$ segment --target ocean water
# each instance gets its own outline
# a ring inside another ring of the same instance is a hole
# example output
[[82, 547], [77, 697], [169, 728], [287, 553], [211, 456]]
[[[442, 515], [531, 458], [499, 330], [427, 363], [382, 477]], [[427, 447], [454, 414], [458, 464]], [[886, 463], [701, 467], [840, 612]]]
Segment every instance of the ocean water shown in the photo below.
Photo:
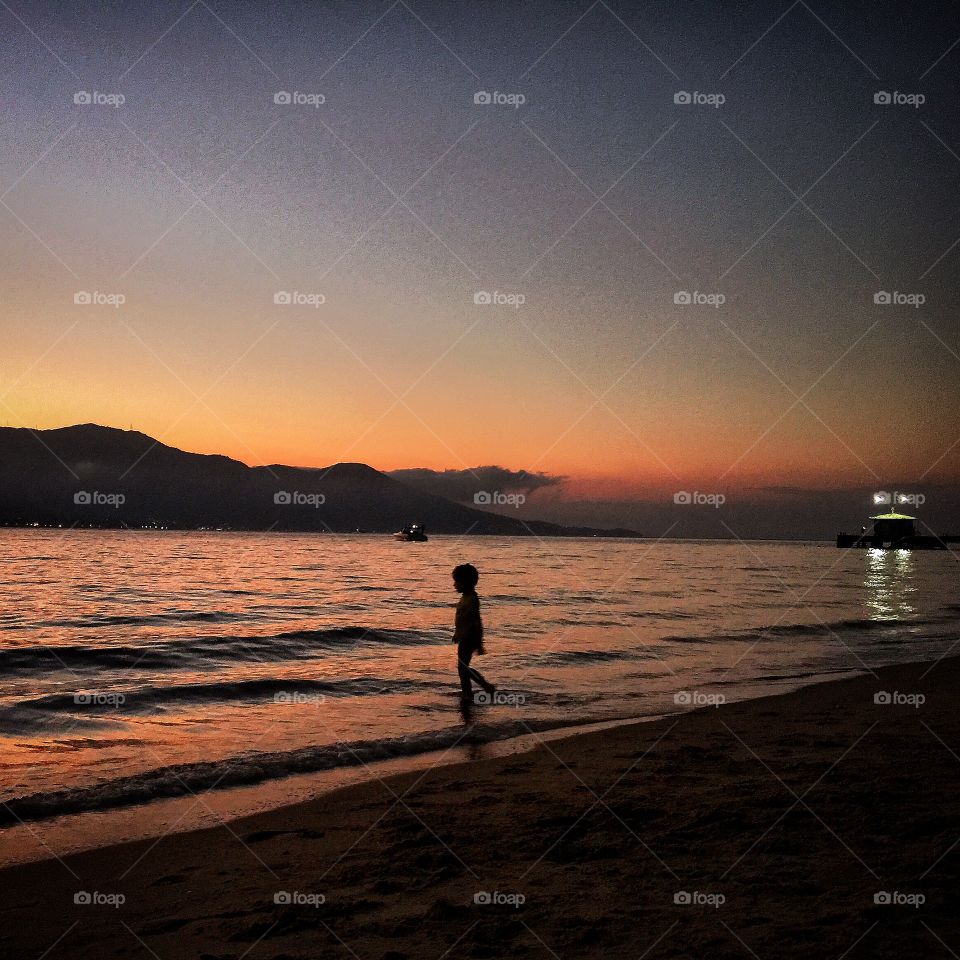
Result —
[[[44, 831], [57, 827], [58, 850], [80, 846], [91, 815], [137, 818], [167, 799], [221, 798], [243, 788], [349, 769], [357, 776], [377, 776], [399, 758], [428, 757], [482, 744], [620, 718], [659, 716], [729, 699], [757, 696], [894, 662], [939, 658], [954, 649], [960, 605], [956, 555], [936, 552], [840, 551], [825, 543], [761, 543], [433, 537], [426, 544], [400, 543], [380, 536], [96, 531], [3, 530], [0, 541], [0, 861], [22, 856], [21, 846], [42, 855]], [[500, 702], [461, 709], [451, 637], [454, 602], [450, 569], [464, 560], [478, 565], [488, 652], [474, 664], [499, 687]], [[177, 829], [203, 822], [181, 813]]]

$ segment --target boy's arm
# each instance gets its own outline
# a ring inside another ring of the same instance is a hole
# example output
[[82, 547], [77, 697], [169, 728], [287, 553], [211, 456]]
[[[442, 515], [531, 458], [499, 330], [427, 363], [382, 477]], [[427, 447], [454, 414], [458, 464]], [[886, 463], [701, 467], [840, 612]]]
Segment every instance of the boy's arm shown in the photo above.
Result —
[[480, 608], [479, 598], [474, 593], [468, 606], [467, 604], [465, 630], [466, 638], [472, 642], [477, 648], [482, 648], [483, 642], [483, 629]]
[[459, 643], [464, 638], [465, 624], [462, 604], [458, 602], [455, 609], [455, 624], [452, 642], [455, 644]]

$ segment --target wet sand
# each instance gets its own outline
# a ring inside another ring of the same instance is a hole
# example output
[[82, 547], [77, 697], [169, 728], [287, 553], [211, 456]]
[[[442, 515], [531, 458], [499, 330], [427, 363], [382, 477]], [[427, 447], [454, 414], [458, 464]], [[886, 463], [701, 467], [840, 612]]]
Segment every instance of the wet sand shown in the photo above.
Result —
[[[960, 709], [960, 658], [896, 667], [783, 695], [707, 708], [686, 715], [552, 741], [528, 753], [402, 774], [199, 832], [122, 845], [0, 872], [4, 899], [0, 956], [84, 959], [89, 957], [232, 958], [358, 957], [364, 960], [459, 957], [821, 958], [944, 957], [960, 954]], [[875, 703], [876, 692], [900, 693], [899, 702]]]

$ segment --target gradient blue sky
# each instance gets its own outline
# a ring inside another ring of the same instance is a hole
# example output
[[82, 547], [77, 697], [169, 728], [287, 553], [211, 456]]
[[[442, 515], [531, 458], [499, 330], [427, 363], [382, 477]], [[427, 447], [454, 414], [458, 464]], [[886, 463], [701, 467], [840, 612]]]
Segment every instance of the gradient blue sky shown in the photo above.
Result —
[[[0, 12], [3, 113], [0, 158], [4, 349], [0, 355], [0, 421], [45, 428], [88, 421], [135, 428], [187, 449], [226, 453], [250, 463], [362, 460], [378, 467], [462, 468], [487, 462], [569, 476], [563, 497], [627, 499], [696, 484], [714, 489], [786, 484], [880, 486], [892, 476], [912, 482], [953, 481], [960, 473], [957, 306], [960, 140], [956, 99], [960, 32], [952, 5], [875, 3], [435, 3], [12, 3]], [[674, 305], [675, 293], [694, 290], [726, 297], [720, 308]], [[122, 307], [74, 305], [76, 291], [123, 293]], [[924, 294], [923, 307], [874, 305], [880, 290]], [[280, 290], [324, 294], [322, 307], [274, 305]], [[477, 90], [523, 94], [522, 107], [476, 105]], [[320, 108], [273, 103], [279, 90], [324, 94]], [[77, 90], [123, 94], [122, 107], [74, 104]], [[724, 94], [723, 107], [674, 104], [680, 90]], [[874, 104], [880, 90], [924, 94], [922, 107]], [[523, 294], [523, 306], [476, 306], [480, 290]]]

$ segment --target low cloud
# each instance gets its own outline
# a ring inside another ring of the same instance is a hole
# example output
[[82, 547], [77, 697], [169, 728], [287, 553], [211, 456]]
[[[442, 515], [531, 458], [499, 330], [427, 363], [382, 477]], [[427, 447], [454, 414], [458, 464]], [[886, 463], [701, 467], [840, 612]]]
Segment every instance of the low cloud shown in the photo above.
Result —
[[412, 468], [390, 471], [389, 476], [423, 492], [444, 497], [454, 501], [472, 503], [475, 495], [480, 491], [508, 493], [522, 493], [528, 497], [537, 490], [562, 485], [566, 477], [539, 472], [517, 471], [494, 465], [489, 465], [460, 470], [437, 471], [426, 468]]

